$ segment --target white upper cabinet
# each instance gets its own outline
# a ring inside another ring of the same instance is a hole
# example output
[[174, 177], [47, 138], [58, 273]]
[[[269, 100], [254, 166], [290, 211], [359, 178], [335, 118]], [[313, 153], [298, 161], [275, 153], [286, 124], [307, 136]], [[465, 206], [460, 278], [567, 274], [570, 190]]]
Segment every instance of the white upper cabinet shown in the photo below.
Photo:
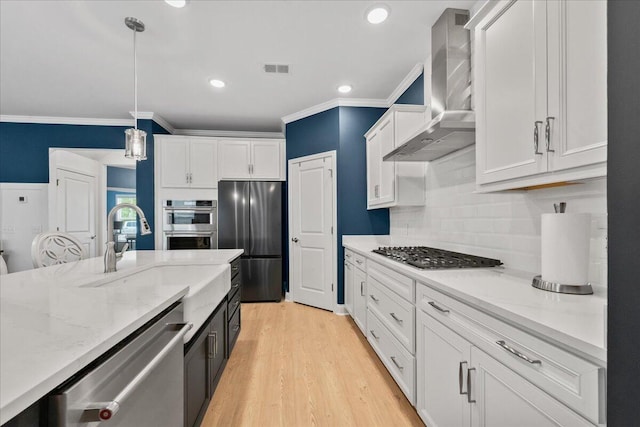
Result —
[[259, 139], [261, 140], [220, 140], [219, 145], [219, 172], [220, 180], [234, 180], [238, 179], [251, 180], [285, 180], [284, 168], [285, 160], [284, 140]]
[[416, 206], [423, 205], [425, 200], [425, 162], [384, 162], [383, 157], [398, 146], [424, 123], [427, 106], [397, 104], [393, 106], [365, 133], [367, 158], [367, 209], [386, 208], [396, 206]]
[[177, 136], [155, 136], [156, 146], [159, 146], [160, 168], [159, 172], [161, 187], [168, 188], [217, 188], [217, 155], [216, 140], [207, 138], [196, 138]]
[[473, 25], [477, 127], [476, 131], [477, 183], [480, 191], [503, 190], [606, 175], [607, 114], [606, 81], [606, 2], [598, 0], [578, 1], [533, 1], [517, 0], [492, 2], [485, 6], [489, 11]]

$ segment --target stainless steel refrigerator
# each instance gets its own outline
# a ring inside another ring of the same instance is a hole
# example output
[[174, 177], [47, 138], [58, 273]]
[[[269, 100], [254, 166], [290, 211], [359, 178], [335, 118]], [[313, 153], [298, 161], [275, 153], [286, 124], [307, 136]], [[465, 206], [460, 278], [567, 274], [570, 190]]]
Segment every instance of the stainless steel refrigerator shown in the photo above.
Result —
[[280, 301], [282, 296], [282, 182], [230, 181], [220, 181], [218, 185], [218, 248], [223, 249], [239, 248], [244, 250], [241, 260], [241, 298], [242, 302], [261, 301]]

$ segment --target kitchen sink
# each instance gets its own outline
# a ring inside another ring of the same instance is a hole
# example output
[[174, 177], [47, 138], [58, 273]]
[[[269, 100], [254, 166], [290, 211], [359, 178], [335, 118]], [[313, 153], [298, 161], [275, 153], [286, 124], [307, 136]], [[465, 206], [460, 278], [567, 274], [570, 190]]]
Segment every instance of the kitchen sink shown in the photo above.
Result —
[[84, 288], [112, 288], [125, 286], [129, 288], [133, 287], [138, 288], [142, 291], [149, 291], [158, 286], [172, 286], [181, 287], [188, 286], [189, 290], [182, 300], [184, 308], [184, 321], [193, 323], [193, 328], [185, 335], [184, 342], [188, 342], [230, 290], [230, 267], [228, 263], [219, 265], [171, 265], [159, 266], [136, 272], [113, 279], [109, 278], [83, 285]]

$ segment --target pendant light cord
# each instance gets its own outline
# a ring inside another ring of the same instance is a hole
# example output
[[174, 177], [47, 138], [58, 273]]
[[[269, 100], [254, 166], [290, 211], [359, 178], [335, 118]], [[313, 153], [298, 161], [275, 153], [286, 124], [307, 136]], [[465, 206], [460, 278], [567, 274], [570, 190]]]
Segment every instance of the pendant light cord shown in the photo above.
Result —
[[133, 31], [134, 51], [134, 128], [137, 129], [137, 63], [136, 40], [136, 35], [137, 31], [134, 27]]

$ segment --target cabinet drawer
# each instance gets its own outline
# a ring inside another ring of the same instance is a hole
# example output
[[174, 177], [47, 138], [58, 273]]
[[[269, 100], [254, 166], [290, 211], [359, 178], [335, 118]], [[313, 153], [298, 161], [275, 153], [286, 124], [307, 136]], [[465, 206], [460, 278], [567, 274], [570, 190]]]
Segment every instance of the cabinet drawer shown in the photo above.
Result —
[[412, 303], [415, 302], [414, 296], [415, 282], [414, 280], [370, 260], [369, 259], [367, 272], [369, 276], [374, 278], [391, 290], [406, 300]]
[[228, 309], [227, 313], [228, 317], [228, 320], [230, 320], [239, 308], [241, 303], [241, 293], [239, 289], [234, 290], [233, 287], [229, 294], [230, 296], [228, 304]]
[[382, 284], [374, 277], [370, 277], [367, 286], [367, 305], [387, 327], [398, 341], [400, 341], [411, 354], [415, 354], [415, 313], [414, 306], [391, 291]]
[[476, 346], [552, 396], [595, 423], [603, 422], [605, 417], [604, 399], [599, 399], [600, 394], [604, 395], [604, 369], [569, 352], [475, 309], [455, 299], [441, 293], [423, 284], [419, 284], [416, 293], [417, 300], [416, 309], [422, 310], [463, 336]]
[[229, 339], [228, 346], [228, 355], [229, 357], [237, 340], [241, 327], [241, 309], [239, 306], [228, 323], [228, 335]]
[[238, 257], [230, 263], [231, 269], [231, 276], [232, 280], [236, 278], [239, 280], [240, 265], [241, 259]]
[[390, 332], [382, 323], [372, 311], [367, 310], [367, 339], [381, 360], [411, 404], [415, 406], [415, 359]]
[[231, 285], [230, 290], [228, 294], [229, 295], [229, 299], [234, 298], [232, 297], [236, 295], [235, 294], [240, 292], [241, 284], [241, 277], [240, 275], [236, 275], [236, 277], [232, 278], [231, 281]]

